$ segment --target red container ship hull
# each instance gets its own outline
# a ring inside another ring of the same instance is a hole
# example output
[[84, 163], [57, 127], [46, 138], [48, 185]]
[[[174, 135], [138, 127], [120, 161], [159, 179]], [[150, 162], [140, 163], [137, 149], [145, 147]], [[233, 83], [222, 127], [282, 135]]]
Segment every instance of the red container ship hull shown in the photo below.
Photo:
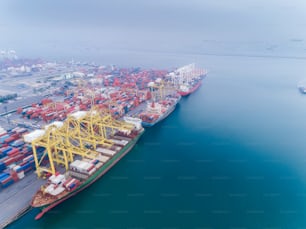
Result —
[[188, 91], [187, 92], [183, 91], [178, 91], [178, 93], [182, 96], [187, 96], [191, 94], [199, 88], [201, 84], [201, 81], [198, 82], [198, 83], [193, 86], [195, 87], [193, 87]]

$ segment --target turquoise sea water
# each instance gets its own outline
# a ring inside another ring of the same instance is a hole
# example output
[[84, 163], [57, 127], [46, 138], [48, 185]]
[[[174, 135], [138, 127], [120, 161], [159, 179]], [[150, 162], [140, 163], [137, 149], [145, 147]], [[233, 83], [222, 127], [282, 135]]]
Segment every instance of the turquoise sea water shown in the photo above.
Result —
[[[177, 66], [193, 62], [208, 68], [209, 74], [198, 91], [186, 98], [182, 99], [176, 110], [165, 120], [152, 128], [148, 129], [135, 148], [101, 179], [84, 191], [57, 207], [38, 221], [33, 220], [37, 211], [33, 210], [8, 228], [121, 228], [192, 228], [237, 229], [282, 228], [297, 229], [306, 228], [306, 100], [306, 96], [301, 95], [296, 88], [297, 83], [305, 74], [305, 60], [301, 59], [228, 56], [194, 55], [177, 56], [168, 54], [161, 59]], [[153, 64], [155, 55], [150, 55]]]

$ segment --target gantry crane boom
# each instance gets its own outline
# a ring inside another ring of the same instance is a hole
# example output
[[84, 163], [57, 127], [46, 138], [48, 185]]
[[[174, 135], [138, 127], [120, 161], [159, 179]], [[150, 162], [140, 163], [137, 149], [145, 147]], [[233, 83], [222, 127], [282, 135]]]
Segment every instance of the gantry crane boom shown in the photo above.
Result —
[[[114, 145], [114, 142], [109, 137], [110, 135], [115, 133], [115, 131], [131, 131], [134, 127], [134, 125], [113, 119], [110, 115], [95, 108], [87, 112], [79, 111], [69, 116], [64, 123], [60, 122], [56, 122], [47, 126], [45, 130], [41, 130], [38, 135], [37, 133], [31, 133], [25, 136], [24, 138], [26, 142], [31, 142], [32, 145], [34, 158], [38, 176], [41, 177], [45, 173], [56, 174], [55, 164], [63, 165], [67, 171], [69, 167], [69, 163], [73, 161], [76, 155], [92, 159], [96, 158], [99, 154], [96, 150], [98, 146], [106, 147], [110, 147]], [[43, 147], [46, 149], [40, 158], [36, 147]], [[48, 166], [43, 165], [43, 160], [48, 155]]]

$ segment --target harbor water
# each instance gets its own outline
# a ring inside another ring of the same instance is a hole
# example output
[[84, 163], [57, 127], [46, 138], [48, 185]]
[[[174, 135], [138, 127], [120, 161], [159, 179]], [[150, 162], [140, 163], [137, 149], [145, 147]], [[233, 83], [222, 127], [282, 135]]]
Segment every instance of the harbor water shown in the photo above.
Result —
[[38, 210], [33, 210], [8, 227], [29, 229], [42, 228], [107, 228], [111, 229], [122, 228], [201, 228], [222, 229], [245, 228], [249, 229], [270, 228], [286, 228], [295, 229], [306, 228], [306, 96], [299, 93], [296, 86], [305, 74], [305, 59], [275, 56], [239, 56], [196, 54], [188, 55], [137, 53], [129, 53], [134, 61], [150, 56], [148, 63], [159, 63], [164, 66], [179, 66], [193, 62], [208, 69], [209, 73], [199, 90], [187, 97], [182, 99], [174, 112], [165, 120], [153, 127], [148, 129], [133, 150], [118, 163], [104, 176], [90, 187], [55, 208], [38, 221], [33, 220]]

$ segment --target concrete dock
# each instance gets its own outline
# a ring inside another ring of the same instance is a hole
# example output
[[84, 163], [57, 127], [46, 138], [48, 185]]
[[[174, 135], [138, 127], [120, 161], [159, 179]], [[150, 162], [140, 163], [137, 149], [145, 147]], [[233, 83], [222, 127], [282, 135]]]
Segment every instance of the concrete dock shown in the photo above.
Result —
[[39, 188], [39, 187], [46, 181], [42, 179], [38, 179], [36, 174], [32, 172], [32, 174], [28, 174], [21, 180], [9, 187], [0, 191], [0, 207], [1, 211], [0, 218], [0, 228], [3, 228], [15, 220], [27, 210], [30, 206], [29, 204], [33, 196]]

